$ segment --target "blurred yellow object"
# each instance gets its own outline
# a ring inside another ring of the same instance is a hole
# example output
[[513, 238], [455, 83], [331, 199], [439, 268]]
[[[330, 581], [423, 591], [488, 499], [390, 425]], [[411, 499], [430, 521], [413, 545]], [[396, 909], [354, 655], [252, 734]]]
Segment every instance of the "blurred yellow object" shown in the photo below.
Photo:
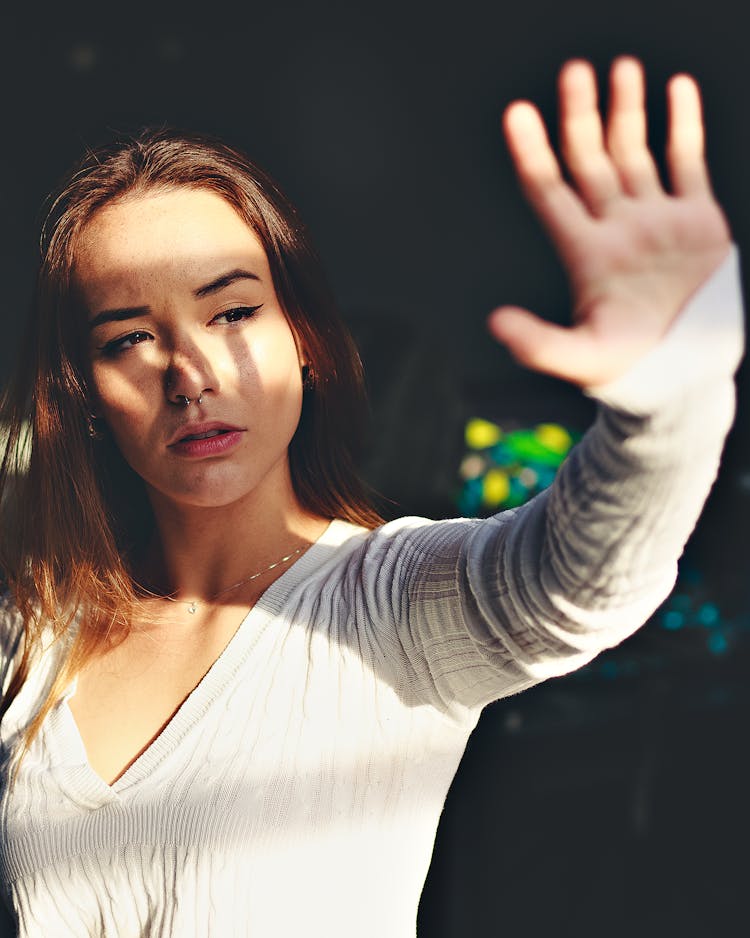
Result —
[[538, 425], [535, 429], [535, 436], [539, 442], [553, 452], [561, 454], [566, 453], [572, 444], [572, 439], [570, 433], [558, 424], [548, 423]]
[[499, 442], [503, 435], [502, 429], [497, 425], [489, 421], [479, 418], [473, 418], [466, 423], [465, 436], [466, 445], [472, 449], [482, 449], [490, 447]]
[[508, 497], [510, 493], [510, 481], [507, 473], [501, 469], [493, 468], [488, 471], [483, 479], [482, 492], [482, 502], [487, 507], [496, 507], [503, 503]]

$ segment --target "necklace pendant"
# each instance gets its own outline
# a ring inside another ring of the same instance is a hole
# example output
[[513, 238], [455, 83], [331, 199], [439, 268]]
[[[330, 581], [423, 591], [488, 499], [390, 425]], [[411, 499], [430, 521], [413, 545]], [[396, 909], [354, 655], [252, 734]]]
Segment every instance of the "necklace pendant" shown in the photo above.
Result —
[[195, 614], [197, 610], [197, 601], [194, 600], [188, 604], [188, 613], [193, 614]]

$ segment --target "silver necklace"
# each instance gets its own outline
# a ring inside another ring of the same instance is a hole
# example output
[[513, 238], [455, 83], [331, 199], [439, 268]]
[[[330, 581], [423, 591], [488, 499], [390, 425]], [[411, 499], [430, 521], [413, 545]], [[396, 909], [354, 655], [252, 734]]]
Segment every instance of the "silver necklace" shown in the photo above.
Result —
[[287, 562], [308, 548], [310, 544], [303, 544], [295, 550], [273, 563], [259, 571], [221, 590], [204, 600], [200, 601], [195, 599], [190, 601], [179, 600], [170, 595], [164, 595], [164, 598], [175, 603], [186, 605], [188, 613], [195, 614], [201, 602], [205, 604], [211, 603], [223, 595], [236, 589], [241, 586], [254, 580], [266, 573]]

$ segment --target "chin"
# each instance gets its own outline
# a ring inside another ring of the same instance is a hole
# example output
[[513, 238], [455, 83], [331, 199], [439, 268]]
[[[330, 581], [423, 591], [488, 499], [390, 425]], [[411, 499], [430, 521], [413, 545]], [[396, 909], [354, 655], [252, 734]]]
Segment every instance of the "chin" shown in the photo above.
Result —
[[162, 488], [159, 492], [160, 497], [178, 506], [185, 508], [214, 508], [218, 509], [233, 505], [252, 497], [252, 489], [248, 490], [247, 485], [240, 488], [228, 485], [212, 486], [194, 488], [187, 488], [178, 491], [174, 489], [169, 490]]
[[229, 472], [223, 471], [202, 471], [188, 478], [177, 479], [173, 476], [163, 484], [151, 483], [158, 500], [165, 501], [184, 509], [222, 509], [258, 498], [265, 503], [281, 492], [291, 490], [291, 482], [287, 472], [282, 473], [283, 478], [271, 470], [264, 473], [252, 472], [245, 468]]

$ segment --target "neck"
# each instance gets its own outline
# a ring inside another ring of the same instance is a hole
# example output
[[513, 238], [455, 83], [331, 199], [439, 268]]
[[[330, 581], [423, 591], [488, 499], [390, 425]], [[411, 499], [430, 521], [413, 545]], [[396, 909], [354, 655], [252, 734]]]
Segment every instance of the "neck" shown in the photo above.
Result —
[[[265, 588], [298, 557], [299, 552], [286, 563], [267, 571], [268, 567], [299, 548], [305, 549], [323, 533], [329, 521], [303, 510], [292, 493], [292, 498], [265, 499], [256, 494], [225, 506], [198, 507], [178, 504], [153, 493], [151, 497], [156, 522], [155, 535], [144, 564], [143, 581], [156, 592], [174, 595], [187, 600], [207, 601], [232, 585], [253, 577], [254, 583]], [[262, 571], [261, 577], [255, 579], [254, 574]]]

